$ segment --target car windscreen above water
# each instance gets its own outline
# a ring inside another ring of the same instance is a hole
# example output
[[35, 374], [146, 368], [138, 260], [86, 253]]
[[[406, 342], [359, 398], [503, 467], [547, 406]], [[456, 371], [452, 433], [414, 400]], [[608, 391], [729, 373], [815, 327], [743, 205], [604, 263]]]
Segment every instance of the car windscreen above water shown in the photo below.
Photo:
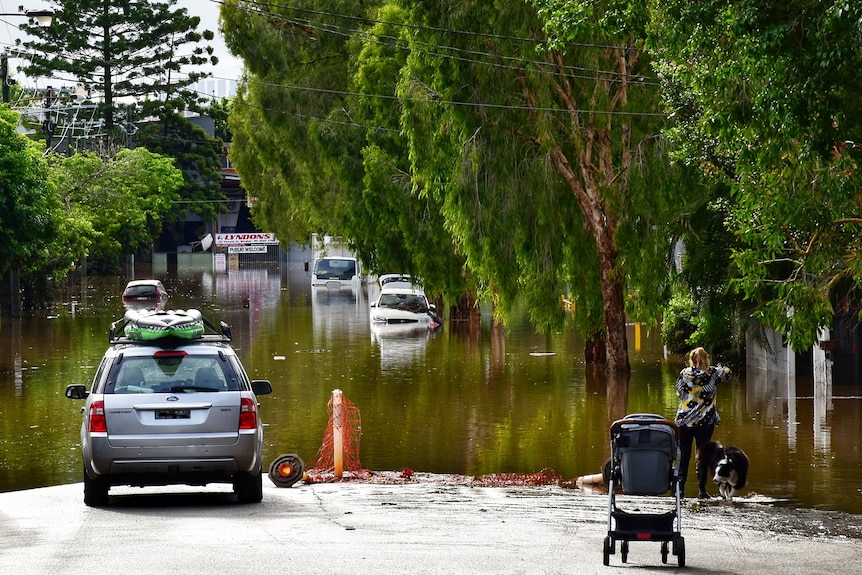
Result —
[[409, 294], [395, 294], [385, 293], [380, 296], [378, 303], [378, 308], [386, 308], [403, 310], [418, 313], [428, 312], [427, 300], [422, 296]]
[[314, 273], [319, 276], [336, 277], [340, 279], [349, 279], [356, 274], [356, 265], [354, 260], [348, 259], [340, 259], [324, 258], [316, 261]]

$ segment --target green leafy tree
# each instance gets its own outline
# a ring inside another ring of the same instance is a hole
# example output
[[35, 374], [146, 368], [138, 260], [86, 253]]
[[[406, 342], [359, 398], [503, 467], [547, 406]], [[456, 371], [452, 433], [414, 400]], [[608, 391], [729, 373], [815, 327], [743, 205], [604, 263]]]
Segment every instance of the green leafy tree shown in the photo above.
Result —
[[206, 115], [212, 118], [215, 124], [215, 128], [214, 133], [215, 137], [225, 142], [231, 142], [232, 138], [228, 123], [228, 119], [233, 109], [233, 100], [228, 98], [222, 98], [218, 100], [213, 100], [205, 110]]
[[749, 327], [753, 304], [741, 298], [734, 286], [738, 271], [732, 260], [732, 250], [737, 242], [726, 224], [731, 208], [727, 186], [704, 186], [704, 195], [695, 202], [684, 207], [681, 249], [678, 264], [680, 273], [674, 277], [674, 299], [665, 311], [662, 326], [665, 345], [673, 352], [684, 353], [695, 347], [704, 347], [725, 363], [739, 363], [744, 352], [746, 331]]
[[862, 87], [859, 38], [862, 33], [862, 4], [848, 1], [792, 0], [780, 3], [754, 3], [738, 0], [700, 3], [672, 0], [653, 3], [651, 14], [652, 43], [660, 71], [666, 83], [665, 97], [676, 121], [670, 133], [679, 146], [681, 157], [730, 189], [726, 223], [734, 238], [732, 257], [737, 292], [757, 307], [754, 317], [785, 335], [796, 350], [811, 347], [820, 328], [831, 326], [836, 306], [857, 299], [862, 276], [859, 160], [862, 154], [862, 111], [857, 103]]
[[161, 115], [161, 121], [148, 123], [141, 126], [138, 133], [138, 143], [154, 153], [174, 158], [176, 167], [182, 171], [185, 182], [180, 191], [180, 199], [183, 203], [175, 205], [168, 218], [172, 221], [177, 221], [183, 218], [188, 210], [200, 216], [203, 221], [213, 221], [219, 213], [225, 211], [225, 197], [221, 190], [220, 159], [223, 143], [220, 139], [211, 137], [200, 127], [183, 117], [171, 112], [167, 112]]
[[24, 272], [38, 270], [62, 255], [66, 264], [74, 260], [76, 253], [59, 253], [57, 240], [70, 239], [69, 230], [64, 221], [63, 206], [50, 181], [48, 166], [36, 144], [17, 132], [18, 116], [5, 105], [0, 104], [0, 242], [4, 247], [0, 263], [0, 276], [12, 270]]
[[179, 198], [179, 191], [184, 184], [182, 172], [174, 166], [173, 158], [152, 153], [144, 148], [122, 150], [114, 157], [105, 159], [93, 153], [81, 153], [65, 158], [57, 156], [53, 158], [51, 181], [65, 205], [72, 220], [88, 222], [92, 230], [92, 242], [88, 249], [88, 260], [97, 271], [114, 271], [122, 255], [148, 250], [162, 229], [162, 220]]
[[122, 98], [135, 98], [142, 118], [165, 106], [171, 109], [197, 108], [201, 98], [188, 87], [206, 75], [194, 68], [207, 62], [218, 63], [210, 46], [201, 43], [214, 39], [211, 31], [197, 32], [200, 18], [190, 16], [185, 8], [174, 9], [175, 0], [160, 2], [144, 2], [129, 0], [63, 0], [50, 3], [55, 13], [51, 27], [40, 28], [34, 24], [21, 27], [37, 39], [22, 43], [34, 55], [26, 71], [27, 75], [57, 78], [82, 83], [101, 92], [104, 122], [109, 130], [113, 127]]
[[[20, 118], [5, 105], [0, 105], [0, 239], [5, 247], [4, 254], [0, 259], [0, 276], [5, 278], [0, 289], [3, 309], [8, 312], [19, 307], [33, 307], [44, 299], [45, 286], [48, 277], [61, 278], [86, 254], [91, 241], [92, 229], [89, 221], [67, 213], [50, 177], [50, 168], [40, 151], [38, 145], [16, 131]], [[14, 282], [10, 281], [13, 276], [18, 279]], [[20, 289], [13, 292], [13, 285]]]

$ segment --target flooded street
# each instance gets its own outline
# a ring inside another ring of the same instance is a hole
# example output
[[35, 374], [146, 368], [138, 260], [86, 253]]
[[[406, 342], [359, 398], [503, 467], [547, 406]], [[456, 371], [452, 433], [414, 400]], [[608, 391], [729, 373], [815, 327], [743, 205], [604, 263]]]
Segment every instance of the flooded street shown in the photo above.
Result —
[[[567, 479], [597, 472], [609, 453], [608, 428], [615, 417], [634, 412], [658, 413], [672, 419], [677, 402], [672, 385], [685, 358], [664, 358], [658, 330], [629, 326], [630, 357], [633, 370], [627, 396], [608, 397], [603, 380], [583, 365], [583, 341], [570, 332], [536, 335], [525, 317], [516, 317], [505, 334], [491, 328], [488, 316], [474, 329], [445, 322], [440, 331], [391, 332], [372, 330], [368, 317], [374, 285], [355, 291], [312, 288], [304, 272], [260, 269], [225, 272], [200, 271], [159, 276], [171, 294], [169, 308], [199, 308], [210, 321], [231, 324], [234, 346], [252, 378], [271, 380], [275, 393], [261, 398], [261, 413], [266, 425], [264, 467], [282, 453], [296, 453], [313, 466], [328, 420], [327, 404], [333, 389], [340, 389], [361, 413], [361, 464], [366, 469], [465, 474], [534, 473], [549, 467]], [[91, 277], [61, 293], [55, 307], [0, 322], [0, 492], [82, 481], [79, 445], [80, 403], [63, 397], [67, 383], [89, 384], [107, 343], [108, 326], [125, 312], [120, 297], [126, 278]], [[835, 382], [828, 394], [812, 388], [810, 380], [800, 377], [793, 382], [750, 373], [746, 378], [735, 377], [719, 391], [718, 406], [723, 420], [714, 438], [745, 450], [753, 462], [747, 489], [784, 505], [862, 513], [862, 454], [858, 443], [862, 430], [862, 391], [858, 382]]]

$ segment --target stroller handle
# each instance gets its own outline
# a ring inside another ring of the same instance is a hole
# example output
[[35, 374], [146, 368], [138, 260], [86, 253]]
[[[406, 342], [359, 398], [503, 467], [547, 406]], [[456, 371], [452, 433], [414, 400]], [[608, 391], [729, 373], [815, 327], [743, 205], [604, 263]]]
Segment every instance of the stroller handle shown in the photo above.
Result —
[[621, 419], [614, 422], [611, 427], [612, 433], [618, 431], [623, 425], [640, 425], [655, 424], [668, 426], [673, 429], [675, 439], [679, 441], [679, 428], [676, 423], [656, 414], [642, 413], [630, 414]]

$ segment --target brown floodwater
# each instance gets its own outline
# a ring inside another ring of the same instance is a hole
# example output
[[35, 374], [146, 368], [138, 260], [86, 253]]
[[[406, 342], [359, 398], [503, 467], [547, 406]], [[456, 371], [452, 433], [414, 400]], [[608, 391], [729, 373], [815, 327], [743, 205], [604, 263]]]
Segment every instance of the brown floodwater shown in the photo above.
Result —
[[[261, 412], [266, 424], [264, 466], [283, 453], [298, 453], [310, 466], [316, 462], [329, 416], [327, 405], [333, 389], [341, 389], [361, 417], [360, 459], [363, 468], [473, 475], [537, 472], [548, 467], [566, 479], [597, 472], [609, 453], [608, 428], [616, 416], [643, 411], [672, 418], [677, 404], [672, 384], [685, 358], [664, 356], [658, 331], [629, 326], [631, 373], [627, 394], [607, 395], [605, 381], [582, 363], [583, 341], [570, 331], [536, 335], [523, 315], [516, 314], [506, 333], [491, 328], [487, 314], [478, 328], [447, 323], [439, 331], [380, 333], [369, 326], [369, 301], [376, 287], [336, 291], [312, 287], [302, 270], [253, 269], [227, 272], [193, 271], [160, 276], [172, 295], [168, 307], [201, 309], [208, 319], [231, 324], [235, 347], [252, 378], [271, 380], [275, 393], [261, 398]], [[68, 285], [52, 308], [0, 320], [0, 492], [82, 481], [79, 445], [80, 403], [64, 398], [67, 383], [89, 383], [107, 343], [108, 325], [125, 312], [119, 295], [128, 278], [88, 277]], [[789, 383], [783, 378], [749, 374], [735, 377], [721, 389], [718, 401], [723, 420], [714, 438], [745, 449], [752, 462], [746, 496], [755, 493], [777, 504], [862, 514], [862, 454], [858, 443], [862, 426], [862, 391], [858, 382], [837, 381], [827, 390], [814, 390], [809, 378]]]

